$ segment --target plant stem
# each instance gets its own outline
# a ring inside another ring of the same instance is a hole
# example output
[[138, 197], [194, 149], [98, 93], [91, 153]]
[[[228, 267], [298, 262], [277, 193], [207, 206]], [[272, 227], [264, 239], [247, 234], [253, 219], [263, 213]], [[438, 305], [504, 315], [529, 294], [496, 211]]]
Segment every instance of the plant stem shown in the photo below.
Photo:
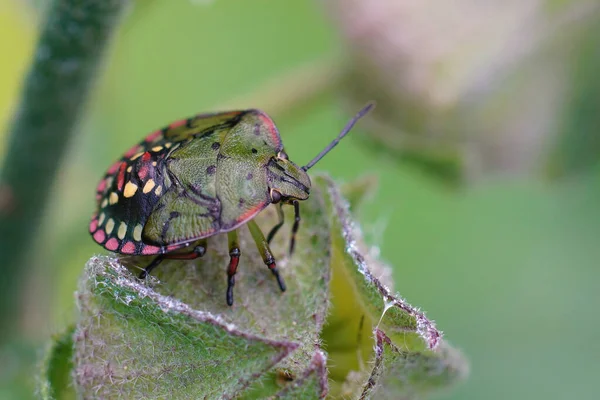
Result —
[[130, 2], [126, 0], [55, 0], [50, 3], [45, 22], [41, 30], [36, 52], [21, 94], [21, 100], [10, 129], [7, 150], [0, 176], [0, 252], [2, 259], [0, 266], [0, 326], [4, 327], [0, 335], [6, 335], [13, 315], [18, 312], [17, 298], [21, 284], [21, 279], [30, 268], [27, 256], [36, 251], [36, 236], [56, 174], [85, 105], [104, 54], [122, 10]]

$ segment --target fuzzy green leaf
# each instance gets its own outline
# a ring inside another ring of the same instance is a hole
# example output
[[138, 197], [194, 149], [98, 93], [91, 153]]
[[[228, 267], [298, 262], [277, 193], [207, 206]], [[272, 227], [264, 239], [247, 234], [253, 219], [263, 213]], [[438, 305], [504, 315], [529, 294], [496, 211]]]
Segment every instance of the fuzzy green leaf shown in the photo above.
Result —
[[[450, 358], [436, 326], [418, 310], [393, 295], [377, 277], [389, 282], [389, 269], [361, 250], [360, 232], [350, 219], [347, 204], [334, 184], [327, 177], [315, 177], [310, 199], [301, 204], [302, 224], [298, 234], [296, 252], [291, 258], [285, 253], [289, 243], [292, 214], [288, 213], [285, 225], [272, 243], [281, 273], [287, 281], [288, 291], [282, 294], [262, 260], [246, 228], [240, 230], [241, 259], [236, 280], [234, 306], [228, 307], [225, 301], [226, 277], [225, 270], [229, 262], [227, 240], [221, 235], [209, 239], [207, 252], [202, 259], [190, 261], [165, 261], [143, 282], [135, 277], [150, 260], [142, 257], [121, 258], [95, 257], [89, 261], [78, 294], [80, 317], [74, 337], [74, 373], [76, 387], [81, 397], [124, 398], [215, 398], [263, 399], [372, 398], [372, 393], [392, 393], [406, 397], [451, 383], [464, 374], [464, 363], [458, 354]], [[275, 209], [267, 209], [256, 220], [265, 232], [276, 222]]]
[[[389, 269], [365, 252], [360, 253], [365, 246], [360, 237], [360, 231], [349, 216], [348, 205], [333, 182], [325, 177], [318, 177], [314, 183], [323, 193], [331, 221], [332, 259], [331, 267], [332, 273], [331, 289], [332, 302], [330, 315], [322, 333], [330, 358], [329, 376], [334, 380], [331, 393], [336, 396], [357, 398], [356, 393], [361, 386], [363, 394], [360, 398], [380, 398], [369, 394], [382, 385], [396, 395], [412, 399], [415, 392], [410, 385], [388, 385], [379, 381], [388, 375], [377, 372], [377, 366], [381, 365], [379, 349], [383, 345], [377, 345], [375, 355], [373, 351], [373, 340], [378, 344], [384, 336], [391, 346], [414, 361], [409, 363], [398, 357], [391, 360], [397, 374], [393, 377], [401, 382], [409, 380], [423, 384], [420, 393], [452, 383], [466, 375], [466, 364], [458, 352], [453, 351], [450, 358], [449, 346], [444, 342], [433, 321], [429, 320], [421, 311], [394, 294], [382, 281], [389, 285]], [[449, 377], [441, 384], [437, 381], [433, 385], [430, 372], [424, 369], [424, 364], [435, 370], [441, 375]], [[387, 366], [383, 370], [390, 371], [391, 367]]]

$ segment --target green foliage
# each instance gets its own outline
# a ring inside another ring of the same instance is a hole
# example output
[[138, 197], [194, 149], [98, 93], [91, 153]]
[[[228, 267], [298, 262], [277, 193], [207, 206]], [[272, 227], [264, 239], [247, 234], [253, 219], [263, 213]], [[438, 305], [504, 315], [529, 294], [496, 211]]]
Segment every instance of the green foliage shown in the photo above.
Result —
[[[41, 220], [47, 198], [57, 170], [73, 135], [82, 109], [85, 104], [106, 47], [123, 8], [129, 0], [55, 0], [50, 4], [45, 24], [42, 29], [35, 56], [21, 96], [21, 104], [10, 129], [8, 148], [0, 172], [0, 235], [3, 239], [0, 243], [0, 251], [3, 255], [0, 271], [4, 278], [0, 282], [0, 324], [7, 326], [15, 305], [18, 286], [14, 284], [28, 264], [22, 262], [29, 254], [28, 244]], [[6, 330], [1, 330], [0, 335], [6, 334]]]
[[[281, 295], [245, 229], [240, 236], [242, 256], [235, 289], [236, 302], [232, 308], [225, 304], [225, 268], [228, 256], [222, 236], [210, 237], [208, 253], [198, 261], [165, 261], [153, 276], [142, 282], [135, 278], [136, 272], [148, 260], [140, 257], [119, 260], [94, 256], [88, 263], [77, 294], [80, 315], [74, 337], [74, 374], [77, 391], [84, 397], [161, 398], [234, 398], [254, 399], [272, 396], [279, 399], [347, 398], [412, 398], [433, 388], [448, 385], [465, 374], [465, 361], [448, 348], [433, 323], [422, 313], [391, 293], [373, 274], [385, 274], [385, 267], [361, 253], [363, 248], [358, 230], [350, 218], [347, 204], [336, 187], [327, 177], [316, 177], [310, 199], [302, 203], [302, 224], [294, 257], [283, 254], [290, 232], [282, 232], [274, 241], [279, 267], [288, 284], [288, 291]], [[265, 229], [276, 222], [275, 211], [268, 208], [258, 220]], [[55, 350], [49, 359], [64, 363], [62, 354]], [[372, 397], [375, 392], [387, 393], [385, 397]], [[286, 227], [292, 226], [288, 217]]]

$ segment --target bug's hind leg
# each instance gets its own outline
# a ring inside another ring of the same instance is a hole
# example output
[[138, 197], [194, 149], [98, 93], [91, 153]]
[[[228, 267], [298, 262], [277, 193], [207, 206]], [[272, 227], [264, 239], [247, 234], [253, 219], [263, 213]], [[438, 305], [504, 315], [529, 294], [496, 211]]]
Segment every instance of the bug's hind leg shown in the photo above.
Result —
[[247, 225], [259, 251], [264, 262], [272, 272], [276, 279], [278, 284], [281, 291], [286, 291], [286, 286], [283, 279], [280, 275], [278, 269], [277, 269], [275, 260], [267, 242], [262, 232], [257, 224], [254, 220], [250, 220]]
[[145, 279], [147, 275], [160, 264], [163, 260], [168, 259], [190, 260], [195, 259], [201, 257], [206, 253], [207, 245], [207, 240], [201, 240], [194, 248], [191, 252], [183, 253], [170, 253], [162, 254], [156, 257], [139, 275], [139, 279]]
[[227, 270], [228, 282], [226, 294], [226, 300], [228, 305], [232, 307], [233, 301], [233, 288], [235, 284], [235, 276], [237, 269], [241, 252], [239, 246], [237, 229], [228, 233], [228, 242], [229, 248], [230, 262]]

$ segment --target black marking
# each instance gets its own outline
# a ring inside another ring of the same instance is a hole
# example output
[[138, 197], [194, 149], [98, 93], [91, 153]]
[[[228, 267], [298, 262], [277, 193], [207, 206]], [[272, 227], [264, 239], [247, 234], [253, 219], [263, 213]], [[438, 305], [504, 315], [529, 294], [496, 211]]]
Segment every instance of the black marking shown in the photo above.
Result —
[[218, 161], [229, 158], [228, 156], [223, 155], [220, 153], [217, 155], [217, 159]]
[[253, 154], [257, 154], [258, 153], [257, 149], [253, 148], [251, 150]]
[[302, 190], [307, 193], [309, 193], [309, 189], [294, 178], [290, 177], [292, 179], [289, 179], [284, 176], [280, 177], [280, 179], [282, 182], [286, 182], [291, 184], [296, 187]]
[[180, 213], [176, 211], [171, 211], [170, 215], [168, 220], [164, 222], [163, 227], [161, 234], [161, 238], [164, 243], [168, 242], [166, 241], [166, 235], [169, 229], [171, 220], [172, 220], [179, 217]]
[[285, 172], [285, 169], [276, 162], [274, 158], [271, 158], [269, 161], [268, 166], [270, 167], [274, 167], [280, 171]]
[[254, 133], [257, 137], [258, 136], [261, 134], [261, 125], [260, 123], [256, 123], [254, 126]]
[[251, 180], [253, 178], [253, 174], [252, 173], [248, 173], [246, 177], [246, 180]]
[[210, 165], [212, 166], [207, 167], [206, 172], [208, 175], [212, 175], [215, 174], [216, 170], [216, 166], [214, 165]]
[[240, 208], [244, 208], [243, 207], [245, 203], [245, 199], [244, 198], [240, 198], [239, 201], [238, 207]]
[[218, 142], [214, 142], [211, 146], [212, 149], [214, 150], [218, 150], [220, 147], [220, 143]]

